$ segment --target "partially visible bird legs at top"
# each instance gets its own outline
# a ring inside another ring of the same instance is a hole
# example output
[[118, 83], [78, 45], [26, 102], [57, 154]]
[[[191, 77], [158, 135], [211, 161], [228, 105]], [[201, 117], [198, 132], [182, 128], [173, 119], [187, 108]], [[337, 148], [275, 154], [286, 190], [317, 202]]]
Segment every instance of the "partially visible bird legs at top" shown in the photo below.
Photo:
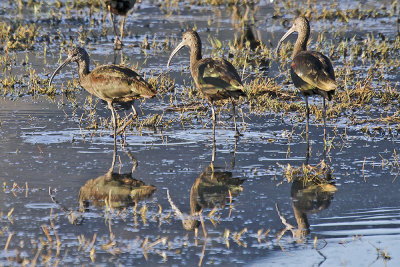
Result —
[[121, 41], [119, 38], [117, 34], [117, 33], [114, 21], [114, 17], [110, 10], [109, 9], [110, 18], [112, 23], [114, 35], [115, 35], [114, 48], [116, 50], [121, 50], [122, 48], [122, 32], [121, 35]]
[[126, 121], [122, 127], [120, 127], [116, 133], [118, 135], [124, 131], [125, 131], [126, 127], [130, 125], [137, 117], [138, 116], [137, 113], [136, 109], [134, 107], [133, 102], [131, 106], [132, 107], [132, 111], [131, 113], [132, 117], [127, 121]]
[[121, 43], [122, 45], [122, 41], [124, 36], [124, 27], [126, 19], [126, 16], [122, 16], [120, 23], [120, 36]]

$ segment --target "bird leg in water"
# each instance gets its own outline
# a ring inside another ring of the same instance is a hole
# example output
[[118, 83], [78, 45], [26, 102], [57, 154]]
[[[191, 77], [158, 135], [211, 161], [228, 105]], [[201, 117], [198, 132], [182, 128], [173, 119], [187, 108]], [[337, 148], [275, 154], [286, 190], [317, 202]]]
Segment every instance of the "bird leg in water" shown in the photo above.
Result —
[[216, 151], [216, 144], [214, 140], [213, 145], [212, 152], [211, 163], [212, 164], [214, 164]]
[[231, 98], [232, 112], [234, 122], [235, 132], [235, 138], [237, 138], [242, 135], [239, 131], [237, 127], [236, 117], [235, 104], [234, 100], [235, 99]]
[[233, 151], [230, 153], [234, 154], [232, 156], [231, 165], [231, 169], [234, 169], [235, 165], [236, 153], [237, 148], [237, 144], [238, 138], [235, 138], [235, 142]]
[[117, 153], [117, 149], [115, 143], [114, 145], [113, 154], [113, 158], [111, 166], [108, 171], [106, 175], [106, 180], [109, 181], [112, 179], [112, 173], [113, 173], [116, 161]]
[[306, 141], [308, 142], [309, 126], [309, 111], [310, 113], [309, 109], [308, 100], [308, 96], [305, 96], [306, 112]]
[[117, 130], [116, 132], [117, 128], [117, 118], [116, 116], [114, 106], [113, 108], [112, 103], [110, 100], [108, 103], [108, 106], [112, 113], [113, 126], [114, 130], [114, 150], [116, 150], [116, 142]]
[[213, 102], [210, 103], [212, 112], [213, 128], [213, 144], [215, 144], [215, 136], [216, 120], [216, 116], [214, 108]]
[[308, 165], [310, 156], [310, 144], [307, 136], [306, 154], [305, 165]]
[[125, 130], [127, 126], [131, 124], [137, 117], [138, 116], [137, 113], [136, 109], [134, 107], [133, 102], [131, 106], [132, 108], [132, 113], [131, 111], [132, 116], [128, 121], [124, 123], [124, 125], [120, 128], [118, 130], [116, 134], [118, 135]]
[[326, 145], [326, 136], [327, 138], [326, 133], [326, 106], [325, 99], [323, 96], [323, 118], [324, 134], [324, 142]]

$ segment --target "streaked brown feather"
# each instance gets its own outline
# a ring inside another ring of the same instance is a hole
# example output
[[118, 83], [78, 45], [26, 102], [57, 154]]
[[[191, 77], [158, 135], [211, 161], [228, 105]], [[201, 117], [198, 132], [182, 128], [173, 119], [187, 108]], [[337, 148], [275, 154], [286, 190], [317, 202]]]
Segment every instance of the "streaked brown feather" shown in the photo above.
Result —
[[152, 86], [146, 82], [143, 78], [134, 71], [125, 67], [114, 65], [107, 65], [94, 68], [85, 78], [81, 80], [81, 86], [83, 87], [91, 93], [104, 100], [112, 100], [112, 102], [125, 102], [134, 100], [142, 97], [149, 98], [153, 97], [156, 93]]

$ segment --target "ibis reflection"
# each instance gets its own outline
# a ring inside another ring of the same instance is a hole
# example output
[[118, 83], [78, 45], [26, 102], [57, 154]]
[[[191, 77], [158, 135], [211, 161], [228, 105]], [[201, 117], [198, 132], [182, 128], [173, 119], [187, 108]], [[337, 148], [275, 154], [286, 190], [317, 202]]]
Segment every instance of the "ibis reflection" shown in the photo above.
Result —
[[337, 188], [334, 184], [334, 179], [332, 175], [333, 171], [326, 161], [326, 151], [323, 152], [322, 160], [315, 165], [310, 165], [309, 162], [310, 153], [309, 144], [307, 146], [306, 159], [304, 164], [297, 168], [288, 167], [285, 175], [289, 182], [292, 182], [291, 189], [291, 200], [297, 227], [289, 224], [280, 212], [277, 206], [278, 213], [283, 223], [287, 227], [277, 236], [281, 237], [288, 230], [290, 230], [297, 242], [303, 242], [306, 237], [310, 232], [310, 225], [308, 219], [308, 214], [313, 214], [318, 213], [329, 207]]
[[[192, 231], [197, 230], [200, 225], [199, 217], [202, 210], [207, 209], [213, 209], [215, 208], [222, 209], [231, 204], [234, 198], [240, 194], [243, 190], [241, 185], [246, 179], [234, 178], [232, 172], [219, 167], [214, 167], [215, 151], [215, 144], [212, 151], [212, 161], [202, 172], [196, 179], [191, 188], [190, 193], [190, 214], [185, 214], [180, 211], [173, 202], [168, 191], [167, 193], [169, 202], [176, 215], [182, 220], [182, 224], [185, 230]], [[231, 169], [234, 165], [234, 155], [233, 157]]]
[[132, 162], [132, 170], [128, 173], [122, 173], [114, 172], [114, 170], [116, 159], [116, 150], [114, 150], [112, 163], [110, 169], [105, 174], [93, 179], [88, 180], [85, 185], [81, 187], [79, 194], [79, 202], [82, 207], [88, 207], [90, 202], [96, 206], [104, 206], [106, 203], [114, 208], [121, 208], [134, 205], [139, 201], [151, 197], [157, 188], [151, 185], [146, 185], [143, 181], [133, 178], [132, 175], [138, 165], [137, 161], [128, 150], [126, 153]]

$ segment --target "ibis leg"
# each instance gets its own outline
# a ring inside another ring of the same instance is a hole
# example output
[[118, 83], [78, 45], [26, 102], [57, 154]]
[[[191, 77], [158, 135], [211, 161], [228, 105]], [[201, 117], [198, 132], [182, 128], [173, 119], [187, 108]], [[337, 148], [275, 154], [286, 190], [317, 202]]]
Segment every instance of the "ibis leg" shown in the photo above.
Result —
[[305, 165], [308, 165], [310, 156], [310, 145], [309, 140], [307, 137], [306, 150], [306, 154]]
[[132, 112], [132, 116], [135, 117], [137, 116], [137, 112], [134, 106], [134, 102], [132, 100], [132, 106], [131, 104]]
[[116, 29], [114, 21], [114, 17], [112, 13], [110, 12], [112, 11], [109, 11], [110, 15], [110, 18], [113, 26], [114, 36], [115, 34], [114, 49], [117, 50], [121, 50], [122, 46], [122, 44], [121, 39], [120, 41], [116, 30]]
[[133, 102], [132, 104], [132, 114], [131, 112], [132, 116], [126, 123], [125, 121], [124, 125], [120, 128], [118, 129], [117, 134], [117, 135], [124, 131], [128, 125], [130, 125], [137, 117], [137, 112], [135, 108], [134, 107]]
[[235, 166], [235, 162], [236, 156], [237, 145], [238, 139], [237, 137], [235, 140], [234, 148], [232, 152], [233, 156], [232, 154], [231, 166], [232, 170]]
[[110, 12], [112, 11], [109, 11], [110, 17], [111, 22], [113, 27], [113, 31], [116, 38], [118, 38], [118, 37], [114, 21], [114, 17], [112, 13]]
[[217, 143], [213, 142], [212, 152], [211, 163], [213, 164], [215, 160], [216, 148], [216, 144]]
[[309, 131], [309, 111], [310, 113], [309, 109], [308, 100], [308, 96], [305, 96], [306, 112], [306, 140], [308, 143], [309, 135], [308, 137]]
[[112, 113], [113, 126], [114, 130], [114, 150], [116, 150], [116, 145], [117, 129], [117, 118], [116, 116], [114, 107], [112, 106], [112, 102], [108, 102], [108, 106], [110, 109]]
[[117, 153], [116, 145], [114, 144], [113, 154], [113, 158], [111, 166], [108, 172], [107, 173], [107, 180], [111, 180], [112, 176], [112, 175], [116, 161], [116, 157]]
[[326, 107], [325, 98], [323, 98], [323, 119], [324, 135], [324, 141], [326, 144], [326, 136], [327, 138], [326, 131]]
[[231, 98], [232, 111], [234, 123], [235, 131], [235, 137], [237, 138], [241, 135], [237, 127], [236, 116], [235, 104], [233, 99]]
[[126, 16], [122, 16], [120, 24], [120, 41], [122, 42], [124, 35], [124, 25], [126, 20]]
[[213, 144], [215, 144], [215, 136], [216, 120], [216, 116], [213, 103], [211, 101], [211, 105], [210, 103], [212, 112], [213, 128]]

